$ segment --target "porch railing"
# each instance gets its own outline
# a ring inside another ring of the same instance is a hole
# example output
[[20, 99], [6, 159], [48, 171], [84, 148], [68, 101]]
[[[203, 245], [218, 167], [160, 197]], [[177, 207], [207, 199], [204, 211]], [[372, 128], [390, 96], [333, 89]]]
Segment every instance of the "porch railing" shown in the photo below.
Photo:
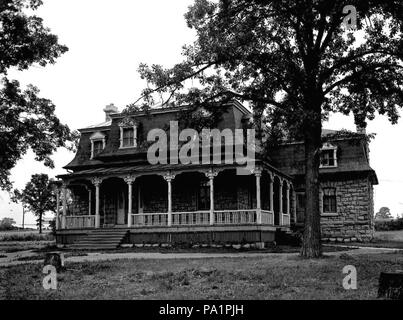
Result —
[[282, 225], [285, 226], [289, 226], [290, 224], [290, 214], [283, 214], [282, 217]]
[[196, 211], [194, 212], [176, 212], [172, 213], [172, 225], [209, 225], [210, 223], [209, 211]]
[[219, 211], [215, 211], [215, 223], [218, 224], [256, 224], [257, 222], [257, 215], [256, 210], [217, 210]]
[[262, 224], [273, 225], [274, 225], [274, 215], [272, 211], [265, 210], [261, 210], [261, 220]]
[[95, 228], [95, 216], [93, 215], [82, 215], [78, 216], [66, 216], [66, 228], [69, 229], [91, 228]]
[[166, 213], [146, 213], [142, 214], [132, 214], [132, 224], [135, 226], [167, 226], [168, 224], [168, 214]]
[[[257, 209], [247, 209], [245, 210], [214, 210], [214, 225], [220, 225], [254, 224], [258, 224]], [[185, 226], [210, 225], [210, 211], [196, 211], [192, 212], [172, 212], [172, 226]], [[168, 226], [168, 213], [164, 212], [165, 213], [153, 213], [131, 214], [131, 226], [144, 226], [148, 227], [159, 226]], [[67, 229], [94, 228], [95, 226], [95, 215], [82, 215], [78, 216], [65, 216], [65, 225]], [[274, 215], [272, 211], [266, 210], [261, 210], [261, 223], [264, 225], [269, 225], [274, 226]], [[281, 221], [282, 226], [290, 226], [290, 214], [283, 214]], [[59, 225], [62, 226], [62, 217], [58, 216], [60, 220]]]

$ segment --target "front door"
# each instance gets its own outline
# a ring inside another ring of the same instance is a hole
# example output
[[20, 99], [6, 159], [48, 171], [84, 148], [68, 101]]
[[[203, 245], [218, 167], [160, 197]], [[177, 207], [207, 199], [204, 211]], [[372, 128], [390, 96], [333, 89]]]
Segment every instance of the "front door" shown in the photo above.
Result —
[[119, 225], [124, 225], [125, 223], [125, 217], [126, 207], [125, 202], [126, 204], [125, 198], [125, 194], [122, 189], [117, 195], [117, 219], [116, 223]]

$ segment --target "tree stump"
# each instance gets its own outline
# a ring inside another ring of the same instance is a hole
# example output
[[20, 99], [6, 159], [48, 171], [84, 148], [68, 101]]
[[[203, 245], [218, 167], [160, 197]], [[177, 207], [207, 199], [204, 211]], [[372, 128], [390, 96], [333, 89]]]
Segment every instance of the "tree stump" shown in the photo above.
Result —
[[47, 253], [44, 260], [44, 265], [51, 265], [55, 267], [58, 273], [59, 272], [63, 269], [63, 264], [62, 257], [57, 253]]
[[398, 300], [403, 300], [403, 270], [399, 270], [395, 272], [381, 272], [379, 280], [378, 294], [378, 298], [384, 297], [389, 299]]

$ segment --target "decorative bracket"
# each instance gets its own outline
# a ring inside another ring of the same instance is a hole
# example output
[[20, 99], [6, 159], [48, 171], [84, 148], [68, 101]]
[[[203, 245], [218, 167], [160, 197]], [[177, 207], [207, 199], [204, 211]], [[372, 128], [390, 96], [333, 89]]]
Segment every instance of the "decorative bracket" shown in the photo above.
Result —
[[263, 168], [259, 166], [256, 166], [255, 168], [251, 170], [251, 173], [255, 175], [256, 176], [261, 177], [263, 170]]
[[91, 181], [94, 185], [95, 186], [97, 187], [102, 183], [103, 179], [104, 178], [99, 177], [95, 177], [91, 179]]
[[219, 171], [214, 169], [210, 169], [209, 171], [204, 172], [207, 178], [210, 178], [208, 179], [212, 180], [218, 175]]
[[163, 178], [168, 182], [171, 182], [176, 176], [176, 175], [170, 172], [167, 172], [164, 176], [163, 174]]
[[136, 177], [131, 175], [128, 175], [123, 178], [124, 180], [127, 184], [131, 184], [134, 183], [135, 179], [136, 181]]

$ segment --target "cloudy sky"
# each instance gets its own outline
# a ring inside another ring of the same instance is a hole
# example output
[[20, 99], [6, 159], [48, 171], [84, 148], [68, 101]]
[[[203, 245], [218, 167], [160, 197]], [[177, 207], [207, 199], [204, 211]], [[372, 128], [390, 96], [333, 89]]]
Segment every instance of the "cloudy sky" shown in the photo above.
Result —
[[[173, 1], [155, 0], [142, 1], [122, 0], [111, 1], [101, 0], [44, 0], [44, 5], [35, 13], [44, 19], [45, 23], [59, 38], [61, 43], [69, 46], [69, 51], [60, 58], [55, 65], [43, 67], [35, 66], [24, 72], [11, 72], [9, 76], [17, 79], [24, 85], [31, 83], [39, 87], [42, 96], [51, 99], [57, 106], [56, 115], [74, 130], [104, 121], [103, 107], [112, 102], [121, 108], [137, 99], [144, 84], [136, 71], [140, 62], [157, 63], [169, 66], [179, 61], [182, 45], [191, 42], [194, 37], [193, 31], [187, 28], [183, 16], [192, 0], [177, 0]], [[403, 152], [400, 140], [403, 135], [403, 123], [393, 126], [389, 124], [386, 118], [379, 117], [368, 125], [368, 131], [378, 134], [370, 146], [371, 165], [377, 172], [380, 184], [375, 189], [375, 210], [382, 206], [388, 206], [394, 216], [403, 212], [403, 200], [401, 193], [403, 186], [403, 171], [401, 167]], [[31, 153], [27, 154], [12, 171], [12, 179], [15, 183], [15, 187], [22, 188], [33, 173], [48, 173], [51, 177], [64, 172], [63, 167], [73, 158], [73, 154], [60, 149], [54, 156], [56, 170], [50, 170], [34, 161]], [[20, 224], [22, 220], [22, 209], [20, 205], [10, 204], [7, 193], [0, 192], [0, 219], [7, 216], [12, 217]], [[323, 127], [327, 128], [356, 130], [352, 118], [335, 114]], [[34, 223], [34, 217], [28, 213], [26, 223]]]

